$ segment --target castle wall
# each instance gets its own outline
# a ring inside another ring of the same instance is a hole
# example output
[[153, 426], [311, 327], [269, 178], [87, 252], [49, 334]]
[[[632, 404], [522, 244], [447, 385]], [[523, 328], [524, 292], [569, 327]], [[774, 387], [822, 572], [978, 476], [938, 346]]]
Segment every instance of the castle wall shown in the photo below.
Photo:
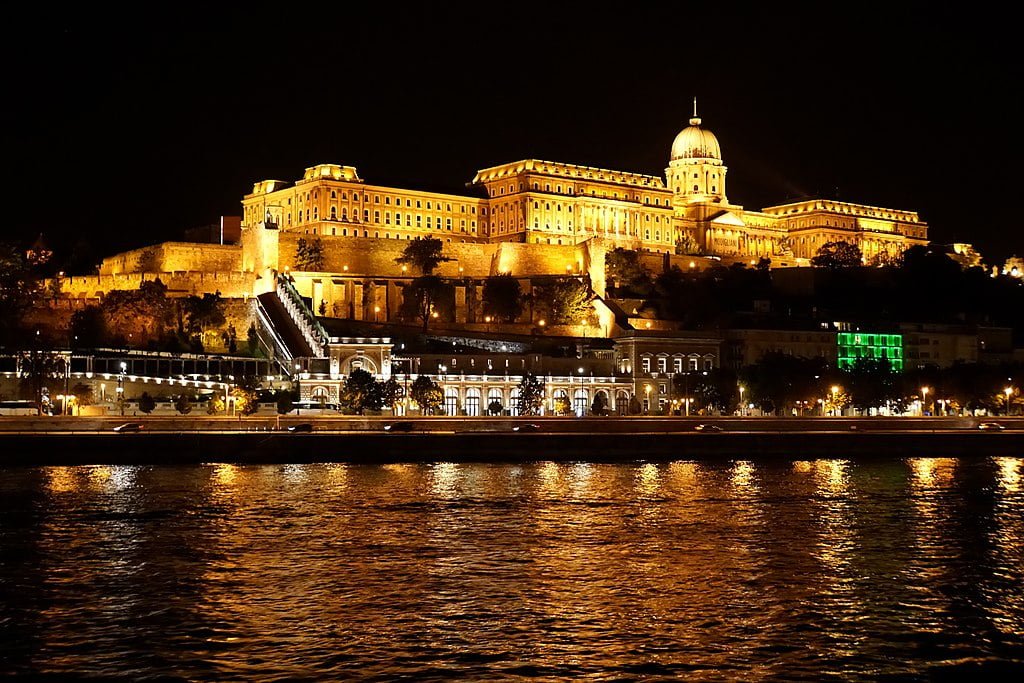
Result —
[[[436, 273], [443, 277], [485, 277], [493, 274], [509, 272], [515, 275], [534, 275], [579, 273], [584, 264], [583, 247], [572, 245], [544, 245], [503, 242], [493, 243], [445, 242], [443, 253], [454, 260], [440, 264]], [[396, 262], [410, 241], [395, 239], [306, 235], [288, 232], [279, 232], [279, 269], [300, 270], [296, 264], [297, 243], [300, 238], [309, 241], [320, 239], [324, 248], [324, 272], [382, 277], [397, 277], [419, 275], [408, 270], [403, 273], [402, 266]]]
[[147, 247], [120, 253], [104, 259], [100, 267], [100, 275], [115, 275], [135, 273], [158, 273], [182, 271], [199, 271], [208, 273], [233, 271], [237, 272], [242, 270], [242, 247], [237, 245], [225, 245], [177, 242], [165, 242]]
[[[82, 299], [100, 299], [112, 290], [131, 290], [138, 289], [141, 283], [159, 278], [168, 289], [168, 296], [177, 297], [219, 292], [225, 298], [246, 298], [252, 296], [255, 284], [255, 275], [251, 273], [237, 272], [173, 272], [109, 274], [78, 276], [67, 276], [62, 279], [61, 298]], [[43, 283], [48, 292], [50, 280]]]

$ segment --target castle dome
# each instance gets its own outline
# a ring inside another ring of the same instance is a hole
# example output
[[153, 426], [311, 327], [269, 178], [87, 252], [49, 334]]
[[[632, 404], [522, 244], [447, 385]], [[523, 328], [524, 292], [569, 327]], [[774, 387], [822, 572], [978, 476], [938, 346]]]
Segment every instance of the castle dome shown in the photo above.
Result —
[[689, 126], [681, 131], [676, 137], [672, 145], [671, 154], [671, 160], [684, 159], [712, 159], [722, 161], [719, 142], [713, 133], [700, 127], [702, 121], [696, 114], [696, 100], [694, 106], [694, 115], [689, 121]]

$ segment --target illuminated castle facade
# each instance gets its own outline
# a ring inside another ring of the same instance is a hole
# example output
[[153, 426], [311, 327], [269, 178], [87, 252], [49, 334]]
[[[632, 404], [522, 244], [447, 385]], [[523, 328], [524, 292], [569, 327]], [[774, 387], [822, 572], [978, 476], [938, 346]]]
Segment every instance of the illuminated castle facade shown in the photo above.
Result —
[[656, 253], [702, 254], [743, 260], [763, 257], [800, 262], [811, 257], [827, 242], [843, 241], [858, 245], [868, 263], [900, 254], [911, 245], [927, 243], [927, 225], [913, 212], [815, 198], [749, 212], [727, 200], [726, 170], [717, 136], [702, 126], [695, 107], [694, 116], [674, 140], [664, 177], [530, 159], [500, 165], [478, 171], [472, 182], [479, 195], [444, 194], [367, 184], [353, 167], [325, 163], [307, 169], [302, 179], [292, 183], [276, 180], [259, 181], [243, 200], [243, 229], [271, 229], [308, 235], [406, 240], [430, 235], [448, 242], [480, 243], [511, 242], [552, 245], [578, 245], [598, 237], [613, 246]]

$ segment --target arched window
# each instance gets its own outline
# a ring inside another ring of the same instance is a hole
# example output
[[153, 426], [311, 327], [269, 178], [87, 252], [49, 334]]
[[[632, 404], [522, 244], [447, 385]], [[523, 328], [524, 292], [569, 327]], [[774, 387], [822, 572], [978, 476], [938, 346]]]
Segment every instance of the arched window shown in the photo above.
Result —
[[481, 398], [480, 389], [472, 387], [466, 390], [465, 407], [466, 416], [480, 416], [481, 412]]

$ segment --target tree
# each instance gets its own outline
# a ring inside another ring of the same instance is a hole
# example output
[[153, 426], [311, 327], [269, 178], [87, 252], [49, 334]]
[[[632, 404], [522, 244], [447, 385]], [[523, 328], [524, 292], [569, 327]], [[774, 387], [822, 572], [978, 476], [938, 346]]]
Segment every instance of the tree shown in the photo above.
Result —
[[137, 290], [114, 290], [107, 293], [100, 306], [103, 313], [106, 330], [116, 331], [118, 338], [111, 341], [134, 346], [144, 346], [149, 342], [157, 342], [166, 339], [168, 331], [174, 321], [175, 304], [166, 296], [167, 288], [158, 278], [154, 280], [142, 282]]
[[184, 393], [176, 397], [174, 402], [174, 406], [178, 413], [182, 415], [186, 415], [192, 411], [192, 404], [190, 398]]
[[443, 394], [439, 385], [426, 375], [419, 375], [410, 388], [410, 397], [419, 405], [422, 414], [433, 414], [443, 403]]
[[392, 377], [387, 380], [379, 384], [379, 391], [381, 399], [381, 406], [394, 410], [395, 407], [401, 399], [402, 395], [402, 386]]
[[407, 244], [401, 256], [396, 259], [397, 264], [411, 266], [423, 276], [430, 276], [440, 263], [453, 260], [443, 254], [443, 242], [437, 238], [428, 237], [411, 241]]
[[520, 285], [518, 279], [509, 274], [502, 274], [489, 277], [485, 281], [482, 293], [484, 314], [506, 323], [513, 323], [522, 313], [524, 309], [524, 304]]
[[284, 415], [289, 413], [294, 409], [295, 395], [293, 391], [282, 389], [277, 391], [275, 398], [277, 414]]
[[259, 355], [260, 347], [260, 338], [255, 323], [251, 323], [246, 334], [246, 344], [250, 355], [255, 357]]
[[31, 307], [35, 305], [42, 295], [40, 281], [32, 265], [26, 258], [23, 252], [12, 245], [4, 243], [0, 245], [0, 345], [6, 345], [17, 339], [24, 322], [24, 317]]
[[572, 412], [571, 404], [568, 396], [560, 395], [555, 398], [553, 402], [553, 413], [560, 416], [566, 416], [571, 414]]
[[399, 315], [402, 319], [411, 321], [418, 320], [422, 323], [422, 329], [426, 333], [430, 319], [441, 317], [441, 313], [438, 309], [442, 301], [447, 301], [452, 288], [444, 283], [438, 276], [426, 275], [414, 279], [403, 289], [403, 299], [399, 311]]
[[554, 281], [535, 287], [534, 300], [547, 310], [548, 322], [554, 324], [583, 324], [589, 321], [594, 312], [589, 282], [573, 277], [558, 277]]
[[105, 317], [100, 307], [95, 305], [91, 305], [72, 313], [70, 324], [70, 333], [75, 347], [94, 348], [107, 344], [108, 334]]
[[219, 292], [213, 293], [205, 293], [201, 296], [190, 295], [181, 302], [181, 307], [184, 314], [184, 323], [185, 331], [191, 336], [198, 336], [201, 342], [205, 340], [206, 336], [211, 332], [224, 326], [226, 320], [222, 298]]
[[225, 411], [226, 407], [222, 396], [212, 396], [207, 403], [207, 414], [214, 415]]
[[93, 387], [91, 385], [83, 383], [76, 383], [71, 389], [71, 393], [74, 397], [76, 403], [79, 408], [79, 415], [81, 411], [81, 407], [91, 405], [94, 399]]
[[67, 367], [66, 360], [56, 353], [36, 349], [32, 349], [19, 356], [19, 381], [21, 397], [36, 403], [38, 414], [42, 414], [45, 408], [50, 406], [50, 396], [58, 392], [63, 386], [65, 380]]
[[618, 247], [605, 254], [606, 279], [613, 284], [616, 290], [622, 295], [646, 296], [651, 293], [652, 285], [651, 274], [640, 261], [640, 254], [636, 251]]
[[360, 415], [364, 414], [366, 410], [379, 410], [382, 406], [382, 394], [380, 384], [372, 374], [363, 369], [357, 368], [350, 373], [341, 390], [340, 401], [343, 406]]
[[257, 391], [260, 384], [260, 380], [258, 376], [247, 375], [242, 377], [235, 386], [231, 389], [231, 395], [234, 399], [235, 413], [247, 416], [254, 414], [258, 409], [258, 395]]
[[156, 400], [146, 392], [143, 392], [139, 398], [138, 407], [140, 411], [146, 414], [150, 414], [156, 407]]
[[318, 237], [308, 241], [304, 238], [299, 238], [297, 242], [295, 265], [296, 270], [309, 271], [323, 271], [325, 261], [322, 240]]
[[608, 406], [608, 402], [604, 393], [597, 393], [595, 396], [591, 406], [591, 411], [593, 415], [602, 416], [606, 413]]
[[816, 255], [810, 260], [813, 266], [834, 269], [854, 267], [863, 265], [863, 254], [858, 246], [844, 241], [836, 241], [823, 244], [818, 250]]
[[531, 416], [539, 414], [541, 408], [545, 397], [545, 386], [543, 381], [538, 377], [531, 373], [525, 373], [519, 383], [518, 388], [517, 408], [519, 414], [525, 416]]
[[499, 416], [503, 410], [503, 406], [500, 400], [495, 399], [489, 402], [487, 407], [487, 411], [489, 415], [494, 416]]

